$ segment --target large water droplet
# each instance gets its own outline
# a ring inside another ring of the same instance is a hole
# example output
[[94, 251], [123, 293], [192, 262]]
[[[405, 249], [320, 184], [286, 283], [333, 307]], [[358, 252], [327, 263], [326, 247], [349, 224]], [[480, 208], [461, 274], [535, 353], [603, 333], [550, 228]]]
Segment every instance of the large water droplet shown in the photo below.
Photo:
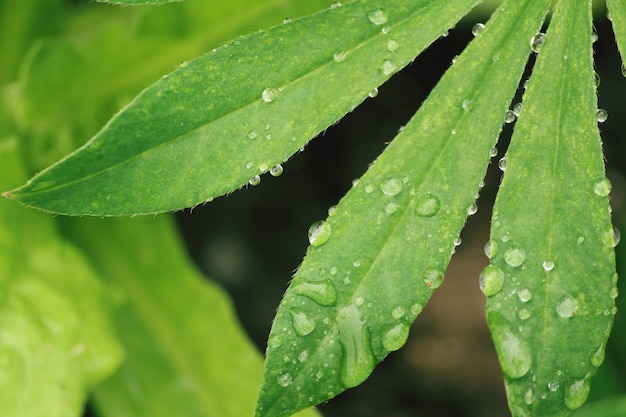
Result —
[[286, 373], [284, 374], [279, 376], [277, 379], [278, 384], [283, 387], [287, 387], [293, 383], [293, 379], [291, 375], [292, 374]]
[[435, 270], [429, 270], [424, 274], [424, 278], [423, 278], [426, 285], [432, 289], [435, 289], [439, 287], [443, 281], [443, 275], [444, 274], [439, 271]]
[[331, 226], [327, 223], [323, 221], [318, 221], [312, 225], [309, 229], [308, 234], [309, 241], [311, 245], [315, 247], [320, 246], [328, 241], [330, 237], [332, 231]]
[[497, 266], [493, 265], [489, 265], [481, 272], [479, 279], [479, 286], [483, 293], [488, 297], [495, 295], [501, 291], [504, 284], [505, 275]]
[[331, 306], [336, 304], [337, 297], [335, 288], [330, 280], [316, 281], [311, 281], [301, 277], [296, 277], [292, 283], [292, 291], [296, 294], [307, 297], [319, 304], [325, 306]]
[[273, 88], [265, 88], [262, 93], [262, 100], [268, 103], [273, 101], [277, 98], [278, 94], [277, 90]]
[[374, 11], [373, 11], [368, 14], [368, 18], [370, 22], [378, 26], [385, 24], [388, 20], [388, 18], [387, 13], [383, 10], [379, 9]]
[[578, 301], [570, 296], [566, 296], [557, 303], [556, 310], [558, 315], [562, 318], [569, 318], [575, 315], [578, 309]]
[[353, 304], [338, 311], [337, 322], [339, 329], [339, 340], [343, 350], [343, 360], [341, 372], [341, 378], [343, 385], [347, 388], [356, 386], [363, 382], [371, 373], [375, 365], [375, 361], [371, 350], [369, 329], [361, 320], [358, 310]]
[[492, 336], [497, 349], [503, 373], [509, 378], [516, 379], [523, 377], [530, 371], [532, 364], [532, 358], [527, 343], [512, 332], [507, 326], [508, 322], [498, 313], [490, 313], [488, 319], [492, 332]]
[[311, 318], [304, 312], [295, 308], [291, 308], [290, 312], [294, 329], [299, 336], [306, 336], [313, 332], [316, 326], [315, 320]]
[[440, 207], [440, 203], [439, 199], [435, 196], [431, 194], [424, 194], [417, 199], [416, 204], [415, 211], [418, 216], [427, 217], [431, 217], [438, 213]]
[[404, 323], [400, 323], [395, 326], [383, 335], [382, 343], [384, 348], [389, 351], [395, 351], [401, 348], [406, 342], [408, 338], [409, 332], [409, 326]]
[[475, 37], [479, 35], [484, 29], [485, 25], [481, 23], [476, 23], [473, 27], [472, 29], [472, 33]]
[[526, 258], [526, 254], [524, 250], [520, 248], [512, 248], [505, 251], [504, 255], [504, 259], [507, 264], [512, 267], [517, 267], [521, 266], [524, 262]]
[[566, 388], [564, 394], [564, 400], [565, 404], [568, 409], [573, 410], [580, 408], [586, 401], [590, 391], [590, 385], [589, 378], [585, 377], [583, 379], [576, 381]]
[[530, 41], [530, 46], [532, 51], [538, 54], [545, 40], [545, 34], [543, 33], [538, 33], [532, 37]]
[[385, 195], [390, 196], [395, 196], [401, 192], [403, 186], [402, 181], [394, 178], [387, 180], [381, 184], [381, 190]]

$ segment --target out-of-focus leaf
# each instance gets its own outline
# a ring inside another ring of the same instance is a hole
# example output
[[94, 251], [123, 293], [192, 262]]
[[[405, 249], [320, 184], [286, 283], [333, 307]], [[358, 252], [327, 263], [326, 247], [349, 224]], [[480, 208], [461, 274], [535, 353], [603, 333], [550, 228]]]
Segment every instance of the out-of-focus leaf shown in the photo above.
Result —
[[258, 402], [257, 415], [265, 417], [285, 416], [301, 408], [322, 402], [364, 381], [376, 365], [390, 352], [399, 349], [407, 339], [410, 325], [442, 280], [457, 238], [469, 212], [475, 212], [473, 205], [509, 104], [518, 84], [530, 52], [528, 40], [540, 28], [551, 0], [511, 0], [503, 5], [445, 75], [419, 111], [367, 172], [339, 203], [328, 219], [312, 228], [310, 239], [312, 245], [281, 303], [269, 337], [264, 382]]
[[[606, 0], [606, 4], [609, 12], [610, 19], [612, 23], [616, 41], [620, 50], [623, 62], [626, 58], [626, 2], [623, 0]], [[626, 67], [622, 63], [622, 72], [626, 75]]]
[[[111, 219], [63, 219], [65, 232], [85, 250], [92, 262], [106, 278], [126, 295], [126, 304], [120, 309], [116, 320], [117, 330], [126, 352], [126, 359], [118, 373], [96, 389], [95, 396], [96, 406], [104, 417], [170, 417], [174, 415], [189, 417], [248, 417], [252, 415], [262, 375], [262, 358], [244, 335], [225, 294], [212, 283], [204, 281], [187, 258], [169, 217], [161, 216], [157, 218]], [[303, 413], [301, 417], [313, 417], [318, 414], [312, 410]]]
[[336, 121], [367, 97], [368, 93], [409, 62], [469, 10], [478, 0], [461, 0], [451, 3], [445, 0], [425, 1], [389, 0], [383, 7], [372, 1], [360, 0], [232, 41], [211, 53], [181, 65], [179, 69], [142, 92], [132, 103], [114, 117], [85, 147], [39, 174], [25, 186], [8, 194], [24, 203], [50, 211], [67, 214], [113, 215], [160, 212], [191, 206], [234, 190], [288, 158], [318, 133]]
[[[0, 414], [4, 417], [80, 417], [87, 394], [91, 388], [113, 372], [121, 360], [121, 351], [112, 334], [108, 319], [112, 302], [111, 296], [104, 289], [89, 265], [75, 248], [60, 238], [50, 217], [22, 209], [7, 201], [0, 201], [0, 388]], [[18, 183], [25, 176], [18, 156], [16, 140], [3, 138], [0, 142], [0, 185], [7, 186]]]
[[620, 396], [606, 399], [588, 404], [571, 414], [571, 417], [622, 417], [626, 415], [626, 396]]
[[490, 247], [491, 261], [483, 273], [482, 282], [488, 296], [487, 311], [489, 325], [504, 374], [510, 408], [515, 417], [538, 416], [565, 416], [584, 404], [589, 392], [591, 378], [603, 360], [605, 344], [614, 321], [617, 275], [615, 271], [614, 236], [607, 196], [612, 188], [605, 176], [601, 143], [597, 125], [597, 107], [592, 55], [591, 1], [559, 0], [523, 102], [524, 106], [506, 156], [506, 170], [493, 212]]

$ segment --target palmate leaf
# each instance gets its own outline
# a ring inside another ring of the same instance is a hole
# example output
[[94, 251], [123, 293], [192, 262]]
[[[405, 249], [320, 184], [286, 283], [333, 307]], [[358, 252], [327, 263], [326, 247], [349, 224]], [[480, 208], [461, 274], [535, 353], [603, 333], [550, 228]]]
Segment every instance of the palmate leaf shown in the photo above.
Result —
[[434, 290], [440, 285], [454, 245], [476, 196], [490, 158], [489, 154], [503, 125], [505, 113], [517, 86], [530, 51], [529, 40], [541, 26], [550, 4], [549, 0], [512, 0], [504, 3], [479, 35], [452, 66], [416, 115], [367, 172], [339, 203], [329, 219], [311, 229], [311, 246], [280, 306], [269, 337], [264, 382], [258, 402], [257, 415], [271, 417], [287, 416], [297, 410], [322, 402], [364, 381], [376, 365], [390, 352], [399, 349], [407, 339], [410, 324], [420, 312]]
[[506, 170], [493, 212], [490, 247], [491, 261], [481, 278], [486, 293], [488, 322], [504, 373], [510, 407], [515, 417], [538, 416], [565, 416], [583, 404], [589, 392], [591, 378], [603, 360], [605, 344], [613, 323], [617, 278], [614, 261], [614, 239], [607, 196], [611, 185], [605, 177], [602, 152], [596, 117], [597, 110], [592, 55], [591, 1], [560, 0], [556, 8], [523, 102], [524, 107], [506, 156]]
[[387, 1], [383, 9], [374, 1], [360, 0], [233, 41], [204, 56], [191, 61], [143, 92], [82, 149], [36, 176], [25, 187], [6, 194], [29, 205], [64, 214], [116, 215], [159, 212], [192, 206], [233, 190], [288, 158], [318, 133], [336, 121], [367, 97], [368, 93], [409, 62], [468, 11], [479, 0]]

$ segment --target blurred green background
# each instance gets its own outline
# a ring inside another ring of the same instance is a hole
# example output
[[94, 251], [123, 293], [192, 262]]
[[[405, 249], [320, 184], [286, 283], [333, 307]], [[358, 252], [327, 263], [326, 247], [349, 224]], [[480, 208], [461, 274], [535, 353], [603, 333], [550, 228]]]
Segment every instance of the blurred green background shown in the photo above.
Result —
[[[213, 48], [234, 37], [330, 6], [331, 0], [234, 0], [227, 2], [196, 0], [153, 7], [118, 7], [76, 0], [0, 0], [0, 86], [2, 94], [0, 133], [16, 133], [24, 144], [22, 150], [32, 175], [85, 142], [134, 95], [181, 63]], [[263, 176], [260, 185], [241, 190], [203, 206], [177, 213], [178, 224], [191, 256], [208, 277], [218, 282], [232, 296], [240, 321], [261, 352], [276, 308], [307, 247], [307, 227], [326, 216], [328, 208], [336, 203], [414, 113], [451, 62], [472, 38], [471, 27], [478, 22], [486, 22], [497, 1], [487, 1], [381, 88], [377, 97], [368, 100], [283, 165], [286, 171], [278, 178]], [[446, 417], [509, 416], [499, 368], [483, 315], [484, 298], [478, 287], [478, 275], [487, 262], [482, 249], [488, 238], [490, 214], [501, 172], [492, 163], [478, 205], [480, 211], [469, 219], [444, 282], [413, 326], [407, 346], [389, 356], [362, 386], [348, 391], [319, 408], [325, 416]], [[608, 110], [609, 118], [601, 127], [612, 190], [611, 199], [615, 224], [626, 231], [626, 126], [621, 118], [626, 104], [626, 79], [620, 73], [621, 62], [602, 3], [597, 1], [595, 26], [600, 38], [594, 46], [599, 78], [599, 106]], [[618, 298], [619, 311], [605, 361], [593, 383], [589, 402], [626, 394], [626, 296]], [[626, 245], [617, 246], [619, 275], [626, 275]], [[503, 156], [513, 127], [505, 126], [496, 160]]]

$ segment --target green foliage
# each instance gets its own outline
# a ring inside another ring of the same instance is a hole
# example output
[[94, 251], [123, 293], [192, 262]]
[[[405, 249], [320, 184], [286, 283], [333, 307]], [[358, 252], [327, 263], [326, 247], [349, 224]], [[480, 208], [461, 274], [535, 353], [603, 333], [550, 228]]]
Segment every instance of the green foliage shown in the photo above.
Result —
[[[505, 173], [493, 213], [488, 266], [480, 277], [489, 325], [503, 371], [510, 408], [514, 416], [566, 416], [585, 403], [591, 380], [602, 360], [615, 313], [616, 281], [613, 230], [597, 120], [596, 85], [593, 69], [591, 1], [506, 0], [449, 69], [417, 113], [328, 216], [309, 231], [311, 245], [280, 306], [270, 334], [262, 385], [260, 360], [236, 326], [228, 301], [217, 288], [201, 281], [185, 257], [167, 219], [76, 219], [54, 220], [3, 201], [0, 241], [6, 258], [1, 258], [0, 355], [22, 356], [22, 362], [41, 374], [20, 393], [0, 395], [0, 411], [20, 409], [20, 415], [38, 414], [34, 404], [9, 402], [42, 395], [53, 415], [77, 415], [88, 390], [94, 388], [94, 402], [102, 416], [218, 415], [250, 416], [259, 385], [258, 417], [285, 416], [325, 401], [365, 380], [379, 361], [405, 344], [411, 324], [442, 280], [466, 217], [475, 211], [474, 202], [505, 119], [520, 116], [502, 168]], [[241, 1], [223, 6], [222, 16], [196, 1], [156, 8], [111, 8], [111, 19], [88, 31], [95, 19], [85, 12], [64, 23], [87, 36], [54, 38], [37, 43], [28, 53], [16, 83], [3, 87], [4, 106], [12, 112], [0, 119], [0, 137], [20, 136], [19, 151], [27, 166], [36, 171], [64, 154], [71, 153], [5, 196], [47, 211], [64, 214], [110, 216], [162, 212], [196, 205], [258, 181], [259, 174], [281, 172], [280, 164], [365, 99], [369, 93], [406, 65], [468, 13], [478, 0], [353, 1], [231, 41], [196, 59], [195, 55], [264, 21], [260, 17], [311, 13], [298, 3]], [[61, 29], [52, 26], [37, 33], [33, 0], [19, 8], [27, 27], [7, 26], [2, 36], [16, 32], [21, 44], [4, 52], [9, 68], [0, 73], [2, 81], [14, 81], [28, 42]], [[531, 54], [540, 50], [520, 111], [507, 111]], [[620, 50], [624, 53], [626, 11], [622, 2], [607, 0]], [[0, 166], [6, 178], [20, 176], [16, 141], [1, 142], [13, 159]], [[72, 153], [81, 138], [93, 135], [105, 116], [136, 93], [140, 93], [80, 149]], [[51, 374], [70, 387], [63, 395], [45, 385]], [[127, 355], [118, 372], [106, 381], [121, 357], [110, 327]], [[209, 18], [231, 17], [229, 22], [206, 32]], [[538, 34], [549, 10], [553, 9], [547, 34]], [[181, 62], [178, 68], [141, 92], [141, 88]], [[120, 294], [118, 311], [112, 313], [111, 289]], [[24, 378], [24, 369], [12, 366], [9, 378]], [[98, 104], [83, 106], [87, 90]], [[53, 349], [41, 349], [47, 339], [54, 339]], [[123, 4], [166, 2], [129, 0]], [[24, 235], [24, 223], [35, 231]], [[55, 230], [60, 222], [65, 238]]]

